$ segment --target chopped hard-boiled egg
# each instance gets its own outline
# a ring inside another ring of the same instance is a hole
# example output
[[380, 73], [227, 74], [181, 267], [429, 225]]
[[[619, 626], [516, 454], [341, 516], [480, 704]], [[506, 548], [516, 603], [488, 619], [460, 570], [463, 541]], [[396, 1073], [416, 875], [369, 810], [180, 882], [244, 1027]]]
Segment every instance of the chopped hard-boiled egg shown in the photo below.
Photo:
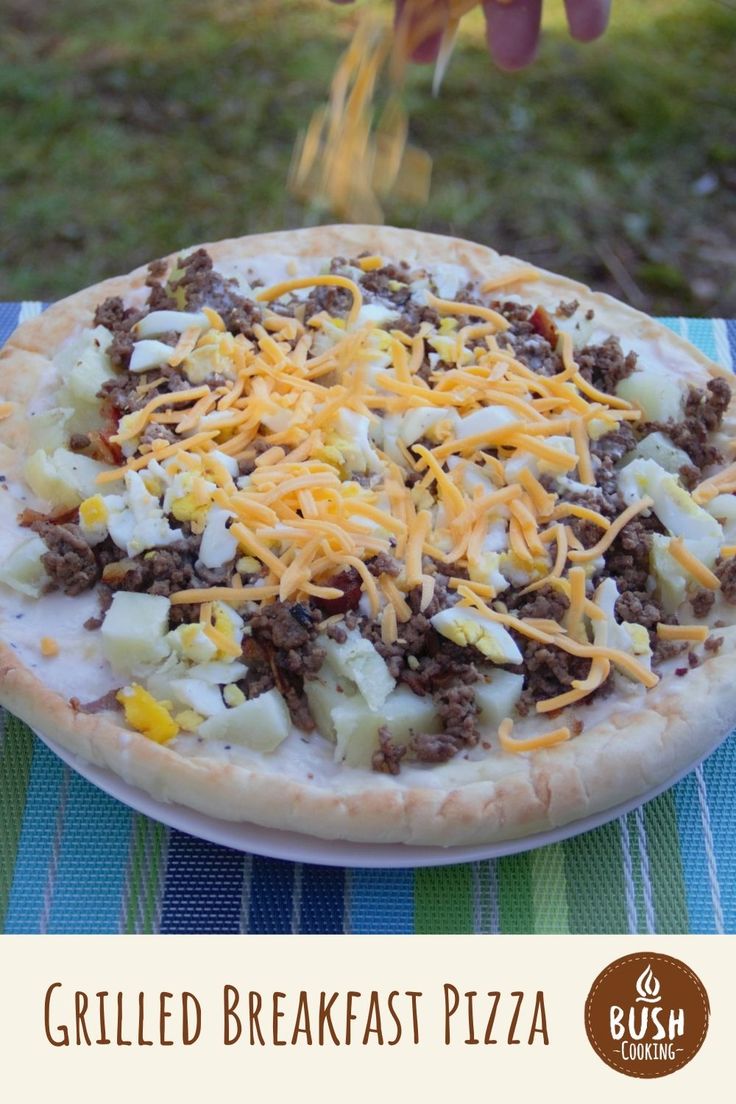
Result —
[[637, 502], [645, 495], [652, 497], [654, 513], [673, 536], [683, 538], [688, 548], [706, 564], [711, 567], [719, 551], [723, 538], [721, 526], [713, 516], [695, 502], [692, 496], [679, 482], [677, 478], [651, 459], [635, 459], [620, 471], [619, 478], [619, 490], [627, 506]]
[[457, 606], [440, 611], [430, 619], [436, 631], [460, 646], [472, 645], [494, 663], [521, 663], [523, 658], [521, 652], [508, 631], [501, 625], [487, 619], [479, 612], [471, 608]]
[[217, 647], [204, 632], [202, 625], [198, 622], [181, 625], [167, 634], [167, 640], [176, 654], [195, 663], [207, 663], [215, 658], [217, 651]]
[[363, 474], [382, 470], [382, 465], [369, 436], [371, 425], [370, 419], [366, 415], [360, 414], [348, 409], [341, 409], [335, 419], [334, 428], [325, 435], [326, 446], [336, 449], [348, 471]]
[[132, 332], [136, 339], [152, 337], [170, 332], [181, 333], [194, 326], [204, 330], [209, 329], [210, 323], [206, 315], [202, 312], [195, 313], [169, 310], [152, 311], [133, 326]]
[[227, 527], [228, 521], [235, 516], [229, 511], [214, 505], [209, 511], [202, 537], [199, 553], [199, 558], [204, 565], [209, 568], [218, 568], [234, 559], [237, 549], [237, 541]]
[[79, 509], [79, 524], [85, 538], [90, 545], [96, 545], [107, 537], [109, 511], [105, 499], [102, 495], [98, 494], [92, 496], [81, 503]]
[[167, 364], [174, 351], [172, 346], [157, 340], [139, 340], [134, 345], [129, 364], [129, 371], [135, 374], [146, 372], [154, 368]]
[[158, 496], [150, 493], [142, 476], [137, 471], [128, 471], [125, 476], [126, 493], [122, 496], [107, 496], [104, 501], [108, 511], [107, 526], [111, 538], [118, 547], [125, 549], [128, 556], [134, 556], [149, 549], [168, 546], [181, 538], [181, 530], [171, 528], [160, 505]]
[[178, 734], [179, 727], [164, 703], [158, 701], [147, 691], [137, 683], [122, 688], [117, 694], [117, 699], [123, 707], [127, 723], [133, 728], [157, 743], [166, 743]]
[[613, 578], [608, 577], [601, 582], [595, 591], [594, 602], [605, 613], [605, 618], [592, 621], [595, 646], [613, 648], [635, 655], [646, 666], [650, 665], [652, 653], [647, 629], [641, 624], [630, 622], [617, 623], [615, 608], [619, 597], [617, 584]]
[[657, 581], [657, 591], [665, 612], [671, 614], [676, 612], [687, 596], [688, 578], [682, 567], [671, 555], [669, 551], [670, 537], [656, 533], [651, 536], [650, 559], [650, 572]]

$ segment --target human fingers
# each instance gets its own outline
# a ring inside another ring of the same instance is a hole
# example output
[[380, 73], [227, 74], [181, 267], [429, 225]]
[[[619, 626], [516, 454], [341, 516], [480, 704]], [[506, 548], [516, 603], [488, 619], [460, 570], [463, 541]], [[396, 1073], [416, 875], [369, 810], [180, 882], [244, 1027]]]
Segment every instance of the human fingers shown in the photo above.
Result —
[[[404, 30], [407, 36], [407, 41], [412, 44], [410, 56], [413, 61], [420, 63], [433, 62], [436, 58], [441, 42], [446, 10], [446, 5], [440, 0], [431, 0], [431, 3], [423, 5], [421, 12], [414, 2], [408, 10], [406, 0], [396, 0], [395, 11], [395, 23], [397, 27], [406, 19]], [[435, 25], [439, 28], [425, 33], [422, 28]], [[414, 43], [418, 35], [418, 42]], [[437, 18], [433, 19], [435, 13]]]
[[606, 29], [610, 16], [611, 0], [565, 0], [565, 5], [570, 32], [572, 37], [582, 42], [588, 42], [602, 35]]
[[486, 20], [486, 35], [489, 51], [494, 61], [500, 68], [511, 71], [522, 68], [527, 65], [534, 59], [538, 44], [541, 22], [542, 0], [484, 0], [483, 6]]

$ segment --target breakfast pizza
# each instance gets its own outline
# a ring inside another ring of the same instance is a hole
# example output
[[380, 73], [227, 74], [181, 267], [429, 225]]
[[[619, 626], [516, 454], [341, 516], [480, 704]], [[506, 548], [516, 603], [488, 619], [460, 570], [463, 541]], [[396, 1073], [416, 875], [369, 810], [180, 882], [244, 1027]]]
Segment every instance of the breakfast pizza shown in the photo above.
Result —
[[516, 838], [614, 807], [669, 781], [704, 754], [736, 724], [736, 681], [729, 672], [736, 641], [736, 465], [733, 461], [734, 411], [729, 375], [670, 330], [607, 296], [477, 244], [406, 230], [351, 225], [260, 235], [189, 249], [74, 295], [21, 325], [3, 350], [0, 438], [0, 702], [64, 747], [154, 795], [224, 819], [355, 841], [456, 845]]

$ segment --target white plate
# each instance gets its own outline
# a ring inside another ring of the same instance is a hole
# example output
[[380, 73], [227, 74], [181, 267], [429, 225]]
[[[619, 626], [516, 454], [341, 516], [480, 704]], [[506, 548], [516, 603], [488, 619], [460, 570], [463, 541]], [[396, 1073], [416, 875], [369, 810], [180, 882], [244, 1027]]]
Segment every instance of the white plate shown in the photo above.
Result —
[[450, 848], [396, 844], [369, 844], [330, 840], [243, 823], [218, 820], [182, 806], [158, 801], [111, 772], [82, 760], [37, 731], [44, 744], [73, 769], [104, 792], [140, 813], [201, 839], [241, 851], [278, 859], [340, 867], [380, 868], [384, 869], [437, 866], [508, 856], [564, 840], [603, 825], [654, 798], [684, 777], [723, 741], [718, 738], [704, 755], [664, 783], [622, 804], [557, 828], [512, 840], [482, 845]]

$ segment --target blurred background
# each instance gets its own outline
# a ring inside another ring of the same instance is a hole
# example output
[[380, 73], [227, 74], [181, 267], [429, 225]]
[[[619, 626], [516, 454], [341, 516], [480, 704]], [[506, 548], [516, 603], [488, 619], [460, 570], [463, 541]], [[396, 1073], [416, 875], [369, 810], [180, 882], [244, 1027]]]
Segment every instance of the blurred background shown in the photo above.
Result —
[[[294, 139], [327, 93], [334, 66], [351, 35], [360, 7], [336, 7], [324, 0], [46, 0], [0, 0], [3, 28], [0, 61], [0, 204], [3, 210], [0, 256], [0, 298], [53, 299], [187, 244], [250, 232], [313, 224], [317, 216], [286, 193], [285, 184]], [[736, 316], [736, 0], [614, 0], [610, 33], [594, 45], [579, 47], [566, 34], [562, 0], [546, 0], [544, 42], [536, 65], [519, 75], [494, 71], [485, 51], [481, 15], [467, 17], [439, 97], [431, 97], [431, 69], [414, 68], [407, 89], [412, 139], [435, 159], [431, 201], [423, 209], [389, 203], [386, 221], [467, 236], [602, 288], [642, 309], [660, 314]]]

